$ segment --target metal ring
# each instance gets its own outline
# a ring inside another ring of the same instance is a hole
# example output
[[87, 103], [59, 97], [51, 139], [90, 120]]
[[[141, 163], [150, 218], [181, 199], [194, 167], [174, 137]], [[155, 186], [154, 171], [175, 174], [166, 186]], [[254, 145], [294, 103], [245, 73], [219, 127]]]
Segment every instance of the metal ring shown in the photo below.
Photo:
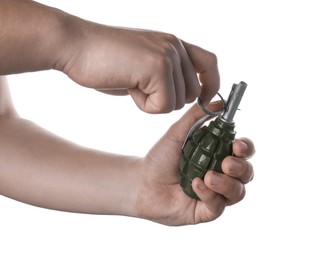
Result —
[[218, 116], [222, 114], [226, 108], [226, 103], [224, 99], [223, 98], [220, 93], [217, 93], [217, 94], [223, 102], [224, 106], [222, 110], [220, 111], [210, 111], [206, 109], [201, 100], [198, 96], [197, 101], [197, 102], [199, 106], [203, 111], [204, 113], [209, 115], [212, 116]]

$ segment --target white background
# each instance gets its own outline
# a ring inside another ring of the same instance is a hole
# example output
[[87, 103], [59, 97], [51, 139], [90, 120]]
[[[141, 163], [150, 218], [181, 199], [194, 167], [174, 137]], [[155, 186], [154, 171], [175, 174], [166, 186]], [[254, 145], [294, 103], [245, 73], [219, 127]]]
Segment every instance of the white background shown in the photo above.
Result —
[[[0, 197], [0, 259], [203, 259], [286, 259], [314, 259], [313, 239], [314, 225], [313, 203], [314, 191], [312, 182], [313, 138], [313, 85], [314, 42], [313, 38], [314, 12], [310, 1], [218, 1], [208, 0], [178, 1], [160, 0], [155, 2], [135, 0], [98, 1], [94, 0], [82, 1], [41, 0], [41, 2], [93, 21], [105, 24], [165, 31], [213, 52], [218, 56], [221, 79], [221, 94], [226, 97], [232, 84], [243, 80], [249, 84], [236, 119], [238, 136], [248, 136], [255, 142], [257, 153], [252, 160], [255, 170], [255, 179], [248, 185], [246, 198], [238, 204], [228, 208], [220, 218], [210, 223], [183, 227], [169, 227], [138, 219], [114, 216], [93, 216], [59, 212], [38, 208]], [[129, 97], [116, 97], [103, 95], [76, 85], [61, 73], [51, 71], [11, 76], [9, 80], [14, 101], [20, 114], [59, 135], [82, 145], [111, 152], [142, 156], [188, 108], [165, 115], [148, 115], [138, 110]]]

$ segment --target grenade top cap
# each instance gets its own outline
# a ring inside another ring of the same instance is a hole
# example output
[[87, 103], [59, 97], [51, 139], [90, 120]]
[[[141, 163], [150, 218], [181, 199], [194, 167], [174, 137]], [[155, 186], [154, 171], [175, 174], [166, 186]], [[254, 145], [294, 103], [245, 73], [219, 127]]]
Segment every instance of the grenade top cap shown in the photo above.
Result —
[[236, 112], [241, 101], [243, 95], [246, 89], [247, 85], [245, 82], [242, 81], [238, 84], [234, 84], [232, 87], [232, 89], [228, 98], [225, 109], [221, 116], [220, 115], [221, 119], [227, 122], [233, 122], [233, 119]]

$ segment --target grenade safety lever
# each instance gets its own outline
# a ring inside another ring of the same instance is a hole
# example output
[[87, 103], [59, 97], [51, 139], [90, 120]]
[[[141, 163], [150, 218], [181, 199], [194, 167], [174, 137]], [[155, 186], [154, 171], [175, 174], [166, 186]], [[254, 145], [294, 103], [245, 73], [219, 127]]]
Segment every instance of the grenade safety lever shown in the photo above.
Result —
[[208, 170], [213, 170], [217, 172], [222, 173], [221, 165], [224, 158], [232, 154], [232, 144], [235, 138], [236, 132], [234, 131], [235, 125], [233, 119], [247, 86], [246, 82], [241, 82], [238, 84], [233, 84], [231, 91], [228, 98], [223, 112], [214, 120], [210, 122], [208, 126], [204, 126], [197, 129], [193, 135], [188, 137], [183, 147], [179, 165], [179, 182], [184, 192], [190, 197], [194, 199], [199, 199], [193, 190], [192, 186], [192, 182], [194, 178], [198, 177], [203, 179]]

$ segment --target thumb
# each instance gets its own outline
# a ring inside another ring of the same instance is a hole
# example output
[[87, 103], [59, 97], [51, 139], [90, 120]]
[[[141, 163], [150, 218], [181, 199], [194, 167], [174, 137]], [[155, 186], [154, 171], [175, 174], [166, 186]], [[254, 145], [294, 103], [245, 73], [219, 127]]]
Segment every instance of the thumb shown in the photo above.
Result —
[[174, 95], [173, 93], [169, 94], [171, 92], [169, 91], [168, 90], [168, 94], [162, 93], [162, 91], [160, 91], [149, 94], [144, 93], [144, 92], [137, 88], [131, 88], [127, 90], [129, 95], [130, 95], [139, 109], [145, 112], [153, 114], [171, 112], [175, 108], [174, 106], [175, 102], [170, 98], [172, 97], [173, 99]]
[[[182, 146], [189, 131], [194, 124], [195, 123], [205, 115], [202, 109], [196, 104], [194, 104], [178, 121], [171, 126], [166, 135], [173, 140], [182, 144]], [[217, 101], [210, 103], [205, 106], [207, 110], [212, 111], [218, 111], [222, 109], [223, 107], [223, 102], [221, 101]], [[211, 119], [211, 117], [210, 116], [207, 120]]]

